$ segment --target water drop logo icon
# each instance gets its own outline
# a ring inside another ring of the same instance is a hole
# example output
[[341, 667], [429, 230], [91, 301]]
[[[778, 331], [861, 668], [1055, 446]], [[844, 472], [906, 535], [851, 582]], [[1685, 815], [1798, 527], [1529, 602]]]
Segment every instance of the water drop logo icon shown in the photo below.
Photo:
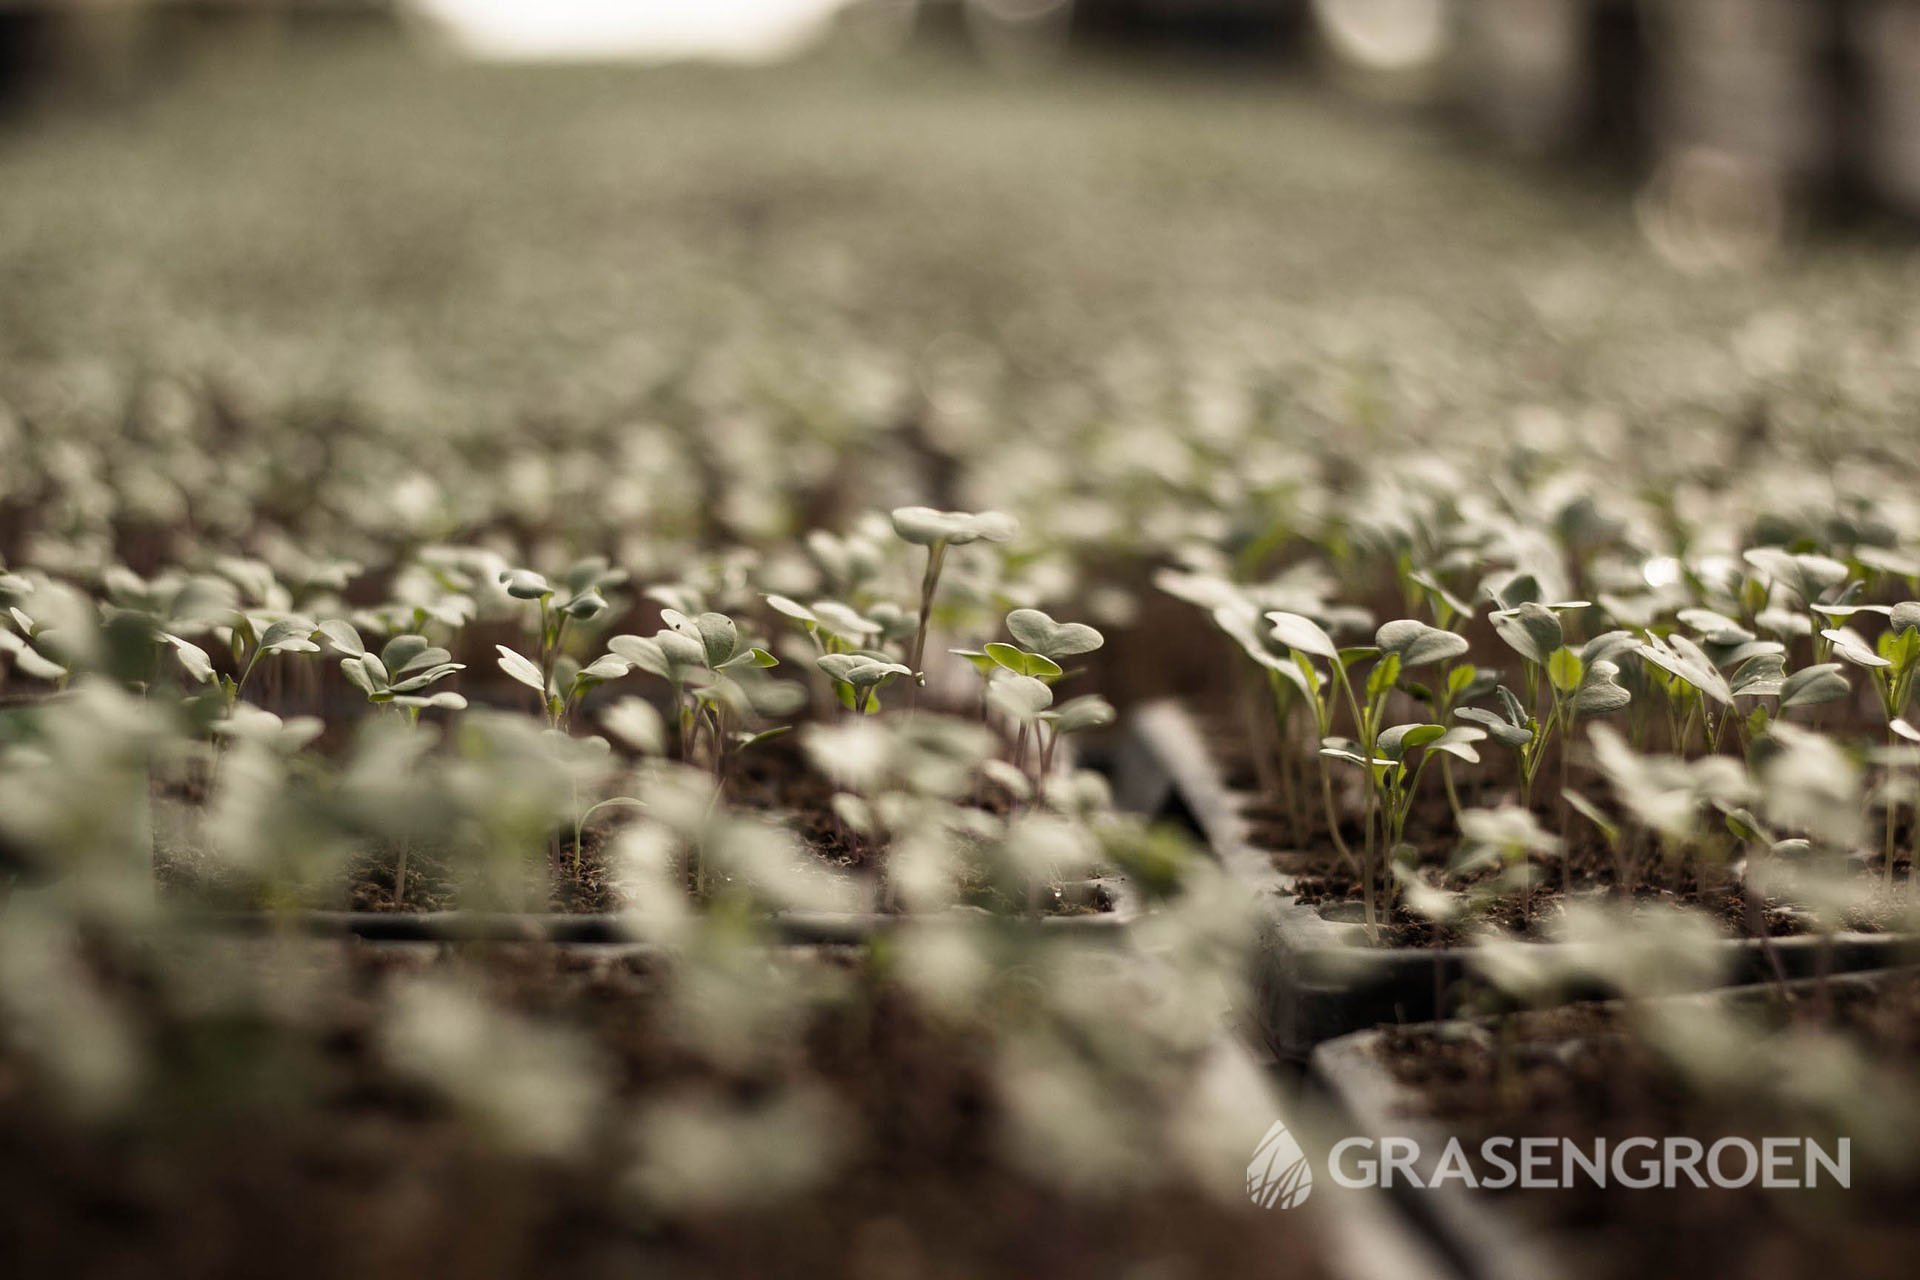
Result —
[[1283, 1122], [1276, 1121], [1267, 1131], [1256, 1148], [1248, 1167], [1247, 1186], [1249, 1196], [1253, 1203], [1263, 1208], [1291, 1209], [1305, 1202], [1312, 1191], [1312, 1174], [1304, 1151]]

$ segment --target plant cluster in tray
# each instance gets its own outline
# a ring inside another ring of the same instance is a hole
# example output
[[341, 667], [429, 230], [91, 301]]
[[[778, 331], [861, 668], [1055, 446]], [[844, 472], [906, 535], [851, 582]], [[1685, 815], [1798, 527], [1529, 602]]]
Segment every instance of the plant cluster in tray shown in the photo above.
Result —
[[[1911, 721], [1920, 657], [1920, 564], [1864, 544], [1834, 555], [1797, 547], [1755, 546], [1734, 554], [1653, 557], [1612, 529], [1549, 543], [1527, 566], [1488, 552], [1501, 522], [1436, 496], [1429, 523], [1368, 531], [1387, 543], [1354, 567], [1387, 563], [1405, 616], [1381, 621], [1309, 565], [1245, 583], [1216, 571], [1166, 570], [1160, 585], [1208, 612], [1241, 666], [1238, 721], [1265, 806], [1265, 834], [1314, 896], [1355, 897], [1369, 931], [1423, 923], [1457, 934], [1477, 921], [1531, 931], [1542, 910], [1587, 893], [1676, 896], [1756, 933], [1886, 927], [1910, 913], [1919, 731]], [[1584, 584], [1594, 600], [1571, 598], [1570, 580]]]
[[[220, 904], [561, 906], [649, 911], [683, 879], [697, 901], [731, 893], [777, 908], [823, 911], [935, 910], [965, 902], [1013, 913], [1112, 909], [1114, 893], [1059, 888], [1131, 863], [1150, 895], [1171, 889], [1179, 855], [1114, 811], [1097, 776], [1073, 769], [1065, 743], [1113, 722], [1113, 708], [1095, 692], [1067, 696], [1102, 633], [1029, 607], [1003, 613], [998, 550], [1018, 528], [1010, 517], [903, 508], [852, 533], [809, 540], [821, 593], [799, 600], [760, 588], [757, 562], [736, 557], [715, 581], [696, 575], [628, 597], [624, 573], [592, 557], [551, 578], [474, 548], [433, 548], [396, 573], [390, 599], [354, 608], [343, 598], [358, 570], [338, 565], [326, 588], [299, 592], [257, 562], [223, 561], [209, 574], [113, 575], [102, 600], [32, 569], [0, 580], [13, 676], [43, 692], [7, 715], [10, 884], [85, 879], [85, 847], [60, 789], [105, 774], [152, 772], [159, 787], [158, 872], [170, 891]], [[980, 649], [929, 652], [928, 638], [956, 627], [987, 638]], [[609, 633], [612, 618], [654, 616], [653, 634]], [[460, 660], [492, 648], [491, 670]]]

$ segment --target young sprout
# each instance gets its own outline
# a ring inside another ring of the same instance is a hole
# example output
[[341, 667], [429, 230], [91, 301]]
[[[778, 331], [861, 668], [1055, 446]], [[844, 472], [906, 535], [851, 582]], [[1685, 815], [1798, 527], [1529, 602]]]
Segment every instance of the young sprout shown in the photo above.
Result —
[[[392, 637], [377, 656], [367, 649], [358, 631], [344, 620], [328, 620], [316, 628], [341, 658], [340, 669], [347, 680], [366, 695], [369, 704], [392, 706], [405, 716], [409, 726], [415, 726], [423, 709], [462, 710], [468, 704], [460, 694], [449, 691], [429, 692], [430, 686], [465, 667], [451, 660], [451, 654], [418, 634], [404, 634]], [[394, 902], [404, 907], [411, 840], [403, 835], [395, 860]]]
[[341, 671], [347, 680], [366, 695], [369, 704], [392, 706], [405, 712], [412, 723], [423, 709], [461, 710], [467, 705], [462, 695], [448, 691], [428, 692], [429, 687], [465, 667], [452, 660], [449, 651], [414, 633], [393, 636], [377, 656], [367, 649], [358, 631], [345, 620], [328, 620], [315, 629], [326, 638], [335, 653], [341, 655]]
[[[64, 688], [72, 673], [71, 660], [60, 652], [60, 628], [37, 619], [17, 604], [13, 604], [0, 616], [12, 624], [12, 630], [0, 622], [0, 652], [11, 653], [13, 669], [26, 676], [55, 683], [57, 687]], [[213, 676], [212, 668], [208, 663], [204, 679]], [[8, 575], [13, 581], [23, 583], [27, 581]], [[196, 648], [203, 663], [207, 656]]]
[[[1410, 657], [1416, 666], [1443, 662], [1466, 651], [1461, 637], [1409, 620], [1390, 622], [1376, 632], [1377, 646], [1340, 649], [1317, 623], [1301, 615], [1275, 610], [1267, 614], [1272, 638], [1294, 652], [1304, 688], [1310, 688], [1321, 726], [1330, 730], [1333, 710], [1321, 693], [1322, 678], [1301, 655], [1325, 659], [1333, 682], [1345, 699], [1358, 739], [1352, 742], [1323, 734], [1321, 756], [1357, 764], [1366, 774], [1363, 854], [1359, 866], [1369, 926], [1376, 923], [1375, 897], [1383, 849], [1390, 854], [1400, 844], [1411, 808], [1414, 784], [1428, 757], [1423, 750], [1419, 767], [1410, 771], [1402, 764], [1407, 752], [1429, 746], [1474, 762], [1479, 758], [1470, 745], [1478, 732], [1435, 725], [1383, 727], [1387, 703]], [[1349, 671], [1370, 658], [1375, 659], [1366, 679], [1364, 704], [1355, 691]], [[1330, 787], [1323, 772], [1323, 795], [1333, 822]]]
[[[1376, 642], [1382, 650], [1400, 657], [1403, 670], [1439, 663], [1438, 678], [1433, 688], [1407, 680], [1401, 685], [1409, 694], [1431, 704], [1435, 721], [1444, 725], [1450, 718], [1454, 701], [1471, 693], [1482, 678], [1473, 663], [1450, 668], [1447, 664], [1469, 652], [1468, 642], [1460, 635], [1407, 618], [1384, 624], [1376, 634]], [[1457, 819], [1461, 810], [1451, 767], [1452, 756], [1442, 759], [1442, 775], [1450, 809]], [[1436, 618], [1471, 617], [1453, 597], [1435, 587], [1444, 600], [1435, 604]], [[1425, 586], [1422, 575], [1414, 574], [1410, 577], [1416, 585]]]
[[[1019, 643], [990, 642], [980, 651], [955, 649], [951, 652], [968, 660], [984, 679], [983, 706], [1000, 711], [1018, 726], [1012, 766], [1030, 785], [1010, 789], [1043, 797], [1060, 736], [1111, 724], [1115, 711], [1105, 700], [1091, 694], [1054, 707], [1051, 686], [1066, 674], [1059, 660], [1095, 651], [1104, 644], [1104, 637], [1094, 627], [1078, 623], [1059, 623], [1038, 609], [1024, 608], [1011, 611], [1004, 621]], [[1028, 773], [1030, 735], [1036, 750]]]
[[906, 542], [926, 548], [927, 556], [920, 588], [918, 615], [906, 663], [917, 683], [924, 683], [923, 656], [939, 579], [948, 548], [980, 541], [1003, 543], [1011, 540], [1018, 530], [1018, 523], [1013, 517], [993, 511], [979, 513], [945, 512], [922, 506], [897, 507], [890, 515], [895, 533]]
[[832, 653], [817, 657], [816, 664], [833, 682], [838, 698], [847, 709], [862, 714], [875, 714], [880, 708], [878, 692], [900, 675], [911, 677], [914, 673], [911, 667], [872, 653]]
[[603, 557], [589, 557], [574, 564], [558, 587], [539, 573], [526, 569], [501, 570], [497, 578], [511, 598], [537, 603], [537, 662], [503, 645], [497, 645], [499, 667], [511, 678], [539, 693], [550, 726], [563, 729], [576, 702], [593, 686], [625, 674], [628, 666], [610, 653], [581, 669], [564, 656], [569, 625], [594, 620], [610, 608], [603, 591], [627, 580], [625, 572], [611, 569]]
[[1530, 809], [1508, 806], [1497, 809], [1472, 809], [1461, 815], [1460, 830], [1462, 841], [1451, 868], [1455, 875], [1470, 876], [1489, 869], [1497, 873], [1487, 888], [1497, 895], [1517, 889], [1522, 893], [1523, 920], [1533, 919], [1533, 890], [1537, 878], [1532, 865], [1534, 858], [1552, 858], [1562, 856], [1562, 840], [1541, 827]]
[[[1331, 741], [1335, 712], [1334, 683], [1314, 666], [1309, 658], [1320, 657], [1344, 679], [1344, 669], [1337, 646], [1319, 625], [1302, 615], [1283, 612], [1267, 612], [1268, 629], [1265, 641], [1260, 638], [1255, 623], [1225, 605], [1214, 613], [1217, 623], [1241, 641], [1242, 647], [1267, 670], [1277, 709], [1283, 718], [1290, 712], [1291, 701], [1282, 688], [1295, 690], [1314, 712], [1316, 742]], [[1341, 835], [1325, 753], [1315, 754], [1328, 833], [1343, 861], [1358, 874], [1364, 869]], [[1273, 654], [1267, 647], [1267, 639], [1282, 646], [1282, 654]]]
[[[1537, 775], [1557, 732], [1562, 736], [1561, 783], [1564, 791], [1568, 768], [1567, 741], [1581, 716], [1608, 714], [1625, 708], [1632, 696], [1617, 680], [1620, 670], [1613, 658], [1634, 648], [1632, 636], [1620, 631], [1604, 633], [1576, 649], [1568, 647], [1558, 610], [1584, 607], [1579, 601], [1549, 605], [1527, 602], [1490, 615], [1497, 634], [1523, 659], [1525, 702], [1502, 684], [1496, 690], [1501, 706], [1499, 714], [1479, 708], [1460, 708], [1454, 715], [1483, 725], [1497, 743], [1515, 750], [1519, 761], [1522, 808], [1530, 808]], [[1535, 713], [1544, 695], [1549, 707], [1544, 722]]]
[[1701, 821], [1708, 810], [1721, 811], [1747, 803], [1753, 790], [1742, 763], [1725, 755], [1709, 755], [1695, 760], [1663, 755], [1642, 755], [1634, 752], [1620, 735], [1605, 725], [1594, 725], [1588, 733], [1594, 759], [1622, 807], [1657, 841], [1661, 853], [1677, 863], [1700, 853], [1715, 853], [1722, 832], [1706, 830]]
[[764, 647], [743, 642], [737, 624], [729, 616], [709, 610], [691, 618], [675, 609], [664, 609], [661, 616], [668, 625], [650, 638], [623, 634], [608, 641], [613, 658], [667, 681], [672, 690], [677, 717], [679, 757], [692, 763], [704, 734], [708, 764], [717, 786], [723, 790], [736, 752], [785, 733], [790, 725], [760, 731], [747, 727], [753, 720], [796, 713], [805, 694], [798, 685], [765, 677], [764, 671], [778, 665], [778, 659]]
[[[601, 724], [611, 735], [630, 750], [645, 758], [659, 757], [665, 753], [664, 721], [657, 709], [643, 699], [629, 696], [619, 699], [600, 716]], [[643, 810], [648, 806], [637, 797], [621, 794], [609, 796], [583, 808], [579, 805], [577, 785], [575, 791], [572, 865], [575, 876], [579, 875], [583, 853], [584, 832], [593, 815], [604, 809], [625, 807]]]
[[1420, 777], [1435, 753], [1477, 764], [1480, 758], [1473, 744], [1487, 736], [1477, 728], [1431, 724], [1403, 724], [1390, 727], [1377, 734], [1375, 755], [1369, 759], [1338, 738], [1329, 739], [1321, 754], [1363, 767], [1369, 775], [1371, 791], [1376, 792], [1383, 829], [1380, 845], [1373, 844], [1371, 831], [1362, 870], [1364, 906], [1368, 925], [1376, 925], [1377, 850], [1384, 846], [1391, 866], [1412, 865], [1417, 851], [1404, 840]]
[[[1889, 625], [1874, 646], [1849, 627], [1829, 628], [1820, 634], [1831, 643], [1833, 653], [1845, 661], [1866, 670], [1874, 686], [1887, 727], [1889, 749], [1898, 749], [1905, 711], [1913, 696], [1916, 678], [1920, 673], [1920, 602], [1908, 601], [1889, 609]], [[1894, 754], [1890, 754], [1884, 787], [1883, 884], [1890, 889], [1894, 868], [1898, 787]]]
[[863, 616], [850, 606], [836, 600], [819, 600], [808, 606], [776, 593], [765, 596], [769, 606], [779, 613], [797, 622], [814, 646], [816, 655], [856, 652], [866, 648], [883, 636], [883, 624]]

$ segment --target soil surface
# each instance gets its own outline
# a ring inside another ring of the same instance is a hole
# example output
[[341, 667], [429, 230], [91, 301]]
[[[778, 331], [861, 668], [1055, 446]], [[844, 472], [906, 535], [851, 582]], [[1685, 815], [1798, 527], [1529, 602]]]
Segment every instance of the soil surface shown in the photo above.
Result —
[[[0, 1043], [0, 1253], [7, 1276], [157, 1280], [268, 1276], [325, 1278], [778, 1277], [1222, 1276], [1323, 1274], [1310, 1213], [1284, 1215], [1225, 1205], [1179, 1183], [1114, 1198], [1072, 1196], [1017, 1169], [1001, 1153], [987, 1039], [940, 1026], [892, 992], [829, 1009], [787, 1043], [760, 1046], [747, 1065], [721, 1066], [673, 1035], [659, 960], [580, 958], [531, 947], [465, 948], [455, 960], [435, 951], [327, 944], [325, 969], [345, 968], [316, 1007], [288, 1018], [171, 1019], [138, 989], [126, 1003], [146, 1022], [135, 1031], [156, 1064], [148, 1097], [121, 1118], [66, 1118], [23, 1056]], [[585, 1035], [606, 1064], [617, 1107], [679, 1089], [716, 1090], [745, 1101], [796, 1078], [824, 1086], [846, 1109], [844, 1162], [814, 1188], [756, 1203], [699, 1209], [644, 1205], [629, 1189], [631, 1112], [601, 1118], [584, 1150], [565, 1158], [518, 1157], [488, 1143], [433, 1095], [392, 1070], [376, 1047], [378, 1005], [390, 980], [438, 974], [453, 965], [509, 1008], [556, 1020]], [[853, 971], [851, 958], [819, 951], [811, 962]]]
[[[1815, 1027], [1844, 1032], [1905, 1087], [1859, 1113], [1887, 1117], [1910, 1113], [1920, 1079], [1920, 975], [1909, 970], [1868, 984], [1835, 983], [1828, 999], [1811, 990], [1784, 999], [1773, 994], [1751, 1011], [1768, 1029], [1766, 1056], [1778, 1072], [1764, 1092], [1703, 1094], [1625, 1025], [1620, 1007], [1586, 1005], [1521, 1015], [1484, 1028], [1454, 1023], [1444, 1035], [1429, 1029], [1388, 1032], [1382, 1044], [1383, 1064], [1419, 1097], [1414, 1112], [1463, 1137], [1471, 1156], [1483, 1136], [1568, 1138], [1590, 1149], [1595, 1139], [1691, 1137], [1708, 1146], [1721, 1137], [1812, 1136], [1830, 1153], [1850, 1127], [1795, 1105], [1787, 1072], [1808, 1062], [1792, 1041], [1795, 1031]], [[1695, 1187], [1683, 1179], [1675, 1189], [1594, 1188], [1582, 1179], [1569, 1188], [1479, 1193], [1499, 1197], [1503, 1210], [1552, 1233], [1575, 1274], [1594, 1278], [1680, 1276], [1798, 1277], [1827, 1274], [1855, 1279], [1910, 1276], [1920, 1241], [1920, 1218], [1912, 1210], [1920, 1191], [1920, 1152], [1875, 1157], [1877, 1135], [1852, 1130], [1852, 1186], [1807, 1189]]]

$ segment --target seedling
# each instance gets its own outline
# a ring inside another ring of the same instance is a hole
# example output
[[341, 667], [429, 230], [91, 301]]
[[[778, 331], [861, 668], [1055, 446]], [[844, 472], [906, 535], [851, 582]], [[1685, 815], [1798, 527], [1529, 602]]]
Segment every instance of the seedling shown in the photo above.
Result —
[[543, 712], [552, 728], [564, 729], [580, 699], [595, 686], [626, 674], [631, 664], [611, 652], [582, 667], [564, 653], [569, 626], [590, 621], [610, 608], [603, 591], [626, 580], [624, 572], [610, 569], [603, 558], [593, 557], [578, 562], [568, 573], [563, 583], [557, 586], [538, 573], [524, 569], [502, 570], [498, 579], [512, 598], [537, 603], [537, 662], [503, 645], [497, 646], [499, 668], [511, 678], [539, 693]]
[[706, 762], [718, 788], [724, 789], [735, 753], [788, 732], [789, 725], [760, 729], [751, 727], [756, 721], [795, 713], [804, 695], [796, 684], [766, 678], [764, 671], [778, 665], [778, 659], [763, 647], [743, 642], [735, 620], [713, 610], [690, 617], [673, 608], [661, 611], [667, 626], [650, 638], [623, 634], [608, 641], [612, 657], [668, 682], [675, 706], [679, 758], [690, 763], [697, 758], [704, 738]]
[[1016, 727], [1011, 771], [1005, 779], [1017, 794], [1029, 793], [1044, 798], [1046, 782], [1052, 771], [1055, 751], [1062, 736], [1108, 725], [1116, 718], [1112, 706], [1095, 694], [1076, 698], [1056, 707], [1051, 686], [1067, 675], [1059, 660], [1097, 651], [1105, 642], [1101, 632], [1087, 624], [1057, 622], [1040, 610], [1028, 608], [1011, 611], [1005, 620], [1008, 631], [1021, 643], [990, 642], [980, 650], [951, 650], [974, 666], [984, 680], [982, 710], [1000, 710]]
[[1533, 919], [1533, 891], [1537, 878], [1532, 865], [1534, 858], [1558, 858], [1562, 852], [1562, 839], [1544, 830], [1530, 809], [1515, 807], [1504, 808], [1471, 810], [1462, 815], [1460, 826], [1462, 842], [1450, 870], [1457, 876], [1472, 876], [1492, 869], [1496, 874], [1484, 887], [1498, 896], [1518, 890], [1522, 897], [1523, 919]]
[[[1913, 695], [1916, 678], [1920, 673], [1920, 602], [1907, 601], [1889, 609], [1889, 625], [1874, 646], [1849, 627], [1829, 628], [1820, 633], [1831, 644], [1833, 653], [1845, 661], [1866, 670], [1876, 692], [1887, 727], [1889, 749], [1897, 749], [1903, 736], [1904, 716]], [[1891, 757], [1884, 785], [1883, 885], [1891, 889], [1895, 854], [1898, 780]]]
[[391, 637], [377, 656], [367, 649], [357, 629], [344, 620], [329, 620], [315, 628], [341, 658], [341, 673], [364, 694], [371, 705], [392, 707], [405, 713], [410, 723], [417, 721], [420, 712], [427, 709], [460, 710], [468, 704], [462, 695], [449, 691], [428, 692], [431, 686], [466, 667], [452, 660], [449, 650], [431, 644], [426, 637], [412, 633]]
[[816, 664], [830, 679], [843, 706], [859, 714], [875, 714], [880, 710], [879, 692], [899, 676], [913, 677], [914, 672], [911, 667], [872, 653], [826, 654], [816, 659]]
[[1011, 540], [1018, 530], [1018, 521], [999, 512], [972, 513], [941, 511], [926, 507], [899, 507], [890, 514], [895, 533], [906, 542], [926, 548], [926, 561], [920, 585], [917, 620], [906, 663], [917, 685], [924, 683], [923, 656], [940, 575], [949, 548], [981, 541], [1003, 543]]
[[[1618, 630], [1597, 636], [1577, 650], [1567, 646], [1560, 612], [1588, 606], [1577, 601], [1545, 605], [1530, 601], [1493, 612], [1491, 618], [1498, 636], [1523, 659], [1524, 701], [1502, 684], [1496, 691], [1501, 706], [1498, 713], [1476, 708], [1461, 708], [1455, 715], [1483, 725], [1498, 743], [1516, 751], [1519, 759], [1522, 807], [1530, 809], [1535, 781], [1557, 731], [1568, 737], [1581, 716], [1607, 714], [1623, 709], [1632, 701], [1629, 691], [1618, 682], [1619, 668], [1613, 658], [1633, 649], [1632, 637]], [[1567, 781], [1568, 754], [1561, 751], [1561, 788]], [[1544, 693], [1549, 707], [1544, 722], [1536, 714]]]
[[[370, 705], [391, 707], [404, 716], [409, 727], [417, 724], [422, 709], [463, 710], [467, 704], [464, 696], [452, 691], [428, 692], [431, 686], [465, 667], [452, 661], [448, 650], [431, 644], [424, 636], [409, 633], [392, 637], [377, 656], [367, 649], [358, 631], [344, 620], [329, 620], [316, 628], [341, 658], [340, 669], [347, 680], [365, 694]], [[396, 906], [405, 904], [411, 841], [403, 836], [395, 860], [394, 895]]]

